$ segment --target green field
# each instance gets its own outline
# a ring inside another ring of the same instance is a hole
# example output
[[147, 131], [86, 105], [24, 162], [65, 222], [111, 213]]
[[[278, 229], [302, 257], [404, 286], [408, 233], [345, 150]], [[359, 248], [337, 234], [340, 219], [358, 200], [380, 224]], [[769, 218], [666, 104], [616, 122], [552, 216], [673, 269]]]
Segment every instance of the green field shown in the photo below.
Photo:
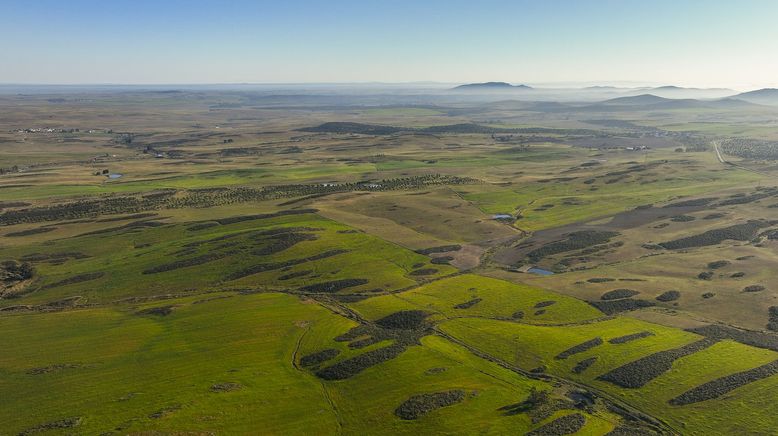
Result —
[[[778, 189], [773, 158], [748, 158], [774, 139], [764, 121], [776, 115], [776, 108], [688, 101], [647, 110], [642, 105], [532, 102], [409, 94], [390, 101], [384, 96], [277, 95], [253, 91], [202, 91], [0, 95], [0, 108], [12, 108], [0, 121], [0, 397], [0, 434], [347, 434], [714, 435], [775, 433], [777, 409], [769, 402], [778, 386], [778, 292], [772, 272], [778, 257]], [[720, 162], [710, 145], [728, 142], [732, 155]]]

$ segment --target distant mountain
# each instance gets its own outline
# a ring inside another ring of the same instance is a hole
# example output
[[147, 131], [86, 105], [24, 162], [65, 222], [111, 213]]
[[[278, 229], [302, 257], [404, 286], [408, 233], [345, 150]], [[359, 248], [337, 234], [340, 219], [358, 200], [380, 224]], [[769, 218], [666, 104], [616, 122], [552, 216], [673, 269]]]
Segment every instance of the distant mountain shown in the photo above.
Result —
[[487, 82], [483, 83], [478, 83], [466, 84], [458, 86], [451, 90], [464, 91], [491, 91], [514, 90], [528, 90], [533, 88], [526, 85], [512, 85], [506, 82]]
[[648, 105], [667, 102], [672, 100], [665, 98], [661, 97], [651, 94], [643, 94], [635, 96], [620, 97], [607, 100], [600, 103], [602, 105]]
[[578, 111], [600, 111], [604, 112], [623, 111], [656, 110], [687, 109], [718, 109], [722, 110], [735, 109], [746, 109], [759, 108], [759, 106], [749, 102], [740, 99], [728, 98], [706, 101], [691, 99], [673, 99], [661, 97], [651, 94], [640, 94], [642, 95], [615, 98], [591, 105], [579, 107]]
[[772, 88], [766, 88], [739, 94], [733, 97], [734, 98], [752, 103], [766, 105], [778, 105], [778, 89]]
[[657, 87], [640, 89], [640, 93], [649, 93], [661, 97], [676, 99], [714, 99], [733, 96], [737, 91], [724, 88], [689, 88], [670, 85]]

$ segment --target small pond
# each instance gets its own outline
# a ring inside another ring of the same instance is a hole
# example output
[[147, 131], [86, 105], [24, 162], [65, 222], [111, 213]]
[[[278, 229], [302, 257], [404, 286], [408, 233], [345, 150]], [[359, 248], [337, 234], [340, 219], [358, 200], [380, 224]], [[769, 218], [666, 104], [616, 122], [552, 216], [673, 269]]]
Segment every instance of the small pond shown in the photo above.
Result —
[[540, 275], [551, 275], [555, 274], [551, 271], [536, 267], [533, 267], [529, 269], [526, 272]]

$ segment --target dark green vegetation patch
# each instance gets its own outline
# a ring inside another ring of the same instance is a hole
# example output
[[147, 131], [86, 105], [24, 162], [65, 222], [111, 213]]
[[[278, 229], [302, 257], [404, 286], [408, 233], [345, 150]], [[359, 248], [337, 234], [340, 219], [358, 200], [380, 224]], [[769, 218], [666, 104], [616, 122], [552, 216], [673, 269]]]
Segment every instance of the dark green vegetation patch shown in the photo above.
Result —
[[770, 306], [768, 309], [768, 319], [769, 321], [767, 325], [768, 330], [774, 331], [778, 331], [778, 306]]
[[695, 207], [706, 206], [715, 201], [719, 199], [715, 197], [708, 197], [706, 198], [702, 198], [686, 200], [676, 202], [665, 205], [663, 208], [691, 207]]
[[167, 306], [154, 307], [141, 310], [136, 313], [139, 315], [145, 315], [166, 316], [171, 315], [175, 308], [175, 306], [171, 305], [165, 305]]
[[766, 288], [762, 285], [750, 285], [743, 288], [743, 292], [760, 292], [765, 290]]
[[602, 283], [615, 281], [617, 279], [609, 278], [591, 278], [587, 279], [587, 282], [592, 283]]
[[227, 382], [222, 383], [218, 383], [211, 386], [210, 390], [215, 393], [220, 393], [236, 391], [242, 389], [242, 385], [237, 383]]
[[719, 340], [706, 338], [678, 348], [659, 352], [646, 356], [616, 368], [598, 377], [599, 380], [603, 380], [625, 388], [639, 388], [671, 369], [673, 362], [682, 357], [687, 356], [710, 347]]
[[717, 260], [719, 261], [714, 261], [707, 264], [707, 268], [710, 269], [717, 269], [722, 268], [731, 264], [729, 261], [725, 260]]
[[587, 358], [580, 361], [572, 368], [572, 372], [576, 374], [581, 374], [592, 365], [596, 362], [597, 358], [595, 355], [591, 357]]
[[43, 289], [47, 289], [59, 287], [98, 279], [104, 276], [106, 274], [103, 272], [95, 272], [89, 273], [78, 274], [62, 280], [52, 283], [46, 285], [41, 288]]
[[399, 311], [386, 316], [376, 321], [375, 323], [380, 326], [387, 329], [394, 329], [409, 330], [421, 328], [425, 326], [425, 319], [430, 315], [427, 312], [419, 310], [409, 310], [407, 311]]
[[587, 351], [592, 348], [601, 345], [604, 341], [599, 337], [595, 338], [587, 341], [567, 349], [555, 356], [555, 359], [566, 359], [573, 355]]
[[368, 283], [370, 281], [366, 279], [340, 279], [342, 280], [337, 280], [314, 284], [302, 287], [298, 289], [300, 292], [309, 293], [333, 293], [352, 287], [360, 286]]
[[536, 262], [543, 258], [557, 254], [566, 252], [588, 248], [592, 246], [609, 242], [611, 238], [618, 236], [619, 232], [588, 230], [583, 231], [578, 231], [566, 234], [562, 240], [550, 243], [527, 253], [527, 257]]
[[82, 364], [55, 364], [42, 367], [38, 367], [30, 369], [26, 373], [30, 375], [38, 375], [51, 373], [69, 369], [76, 369], [86, 367]]
[[316, 371], [316, 375], [325, 380], [341, 380], [349, 378], [368, 368], [399, 356], [408, 346], [419, 345], [421, 337], [431, 333], [426, 320], [429, 314], [421, 310], [398, 311], [379, 319], [373, 324], [362, 324], [353, 328], [348, 332], [334, 339], [339, 342], [350, 341], [349, 348], [358, 349], [387, 340], [394, 341], [391, 345], [369, 351], [336, 363], [331, 366]]
[[[339, 249], [325, 251], [318, 254], [303, 258], [271, 263], [263, 263], [254, 265], [234, 272], [226, 276], [224, 280], [228, 281], [235, 280], [263, 272], [277, 270], [305, 263], [328, 258], [349, 252], [349, 250]], [[311, 271], [309, 271], [304, 274], [301, 272], [286, 274], [278, 279], [287, 280], [306, 275]], [[327, 292], [325, 291], [317, 291], [320, 292]]]
[[370, 367], [374, 366], [386, 361], [393, 359], [398, 356], [405, 350], [405, 346], [398, 344], [388, 346], [369, 351], [351, 358], [344, 360], [333, 365], [320, 370], [316, 372], [317, 376], [325, 380], [343, 380], [351, 377]]
[[717, 398], [735, 389], [753, 382], [778, 374], [778, 361], [774, 361], [759, 367], [725, 376], [700, 385], [670, 400], [669, 403], [676, 406], [686, 405]]
[[655, 306], [655, 303], [650, 301], [638, 299], [625, 298], [623, 299], [600, 301], [589, 301], [589, 303], [607, 315], [613, 315], [622, 312], [637, 310], [643, 308]]
[[448, 245], [444, 246], [432, 247], [429, 248], [416, 250], [416, 252], [420, 254], [427, 255], [437, 253], [443, 253], [448, 252], [457, 251], [461, 250], [462, 246], [460, 245]]
[[432, 264], [438, 265], [442, 265], [449, 264], [453, 259], [454, 261], [454, 257], [450, 256], [438, 256], [440, 257], [435, 257], [430, 260], [431, 265]]
[[400, 405], [395, 411], [395, 415], [405, 420], [415, 420], [437, 409], [454, 405], [461, 402], [465, 399], [465, 393], [461, 390], [451, 390], [441, 392], [420, 394], [411, 397]]
[[281, 281], [283, 281], [290, 280], [298, 278], [303, 277], [312, 273], [314, 271], [310, 270], [300, 270], [302, 271], [297, 271], [282, 275], [277, 278]]
[[300, 364], [306, 367], [315, 366], [332, 359], [339, 355], [340, 351], [336, 349], [326, 349], [304, 356], [300, 360]]
[[718, 205], [722, 206], [746, 204], [754, 202], [775, 195], [771, 192], [761, 192], [748, 195], [740, 196], [735, 197], [721, 201]]
[[749, 222], [735, 225], [719, 229], [710, 230], [698, 235], [682, 238], [668, 242], [660, 243], [663, 248], [675, 250], [705, 246], [716, 245], [726, 240], [748, 241], [753, 238], [758, 230], [769, 225], [761, 221], [749, 221]]
[[53, 264], [60, 264], [71, 259], [85, 259], [91, 256], [78, 252], [56, 252], [54, 253], [31, 253], [21, 257], [21, 261], [36, 262], [45, 262]]
[[53, 231], [57, 229], [56, 227], [38, 227], [40, 228], [35, 228], [14, 232], [7, 233], [5, 236], [8, 237], [20, 237], [29, 236], [37, 234], [47, 233]]
[[19, 436], [26, 436], [43, 432], [49, 432], [55, 430], [61, 430], [70, 429], [79, 426], [82, 421], [82, 417], [69, 417], [37, 425], [19, 433]]
[[474, 306], [483, 300], [480, 298], [475, 298], [466, 302], [458, 304], [453, 307], [456, 309], [468, 309]]
[[587, 422], [584, 416], [578, 413], [575, 413], [558, 418], [547, 424], [527, 433], [527, 436], [552, 436], [573, 434], [579, 432]]
[[663, 302], [669, 302], [677, 300], [680, 298], [681, 294], [679, 291], [675, 290], [670, 290], [663, 293], [656, 297], [656, 300]]
[[410, 272], [409, 275], [414, 276], [424, 276], [436, 274], [438, 270], [433, 268], [424, 268], [422, 269], [415, 270]]
[[[694, 333], [713, 339], [720, 340], [729, 339], [743, 344], [775, 351], [778, 351], [778, 336], [773, 334], [755, 331], [745, 330], [729, 326], [716, 324], [702, 326], [688, 329], [687, 331]], [[778, 315], [778, 307], [775, 311], [777, 317]]]
[[237, 254], [237, 251], [228, 251], [224, 252], [214, 252], [186, 259], [163, 264], [158, 265], [144, 270], [141, 272], [144, 274], [154, 274], [172, 271], [177, 269], [190, 267], [204, 264], [215, 261]]
[[634, 290], [628, 289], [614, 289], [616, 290], [609, 291], [605, 293], [601, 296], [601, 300], [607, 301], [610, 300], [614, 300], [628, 298], [632, 297], [639, 294], [639, 292]]
[[641, 332], [635, 333], [622, 336], [610, 339], [608, 342], [612, 344], [621, 344], [648, 337], [652, 336], [655, 334], [646, 330]]

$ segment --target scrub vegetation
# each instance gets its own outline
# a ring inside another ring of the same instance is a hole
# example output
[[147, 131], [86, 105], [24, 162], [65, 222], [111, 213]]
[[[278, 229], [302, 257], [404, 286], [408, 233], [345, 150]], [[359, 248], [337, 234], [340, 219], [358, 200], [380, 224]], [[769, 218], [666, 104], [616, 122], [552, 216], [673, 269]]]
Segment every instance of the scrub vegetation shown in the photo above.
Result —
[[768, 400], [778, 388], [778, 320], [774, 266], [778, 259], [778, 190], [773, 149], [778, 136], [764, 125], [778, 110], [766, 105], [684, 101], [551, 103], [436, 96], [402, 97], [351, 95], [277, 95], [250, 91], [202, 90], [0, 95], [0, 195], [0, 434], [243, 434], [261, 431], [268, 434], [525, 434], [538, 435], [767, 434], [774, 432], [778, 406]]

